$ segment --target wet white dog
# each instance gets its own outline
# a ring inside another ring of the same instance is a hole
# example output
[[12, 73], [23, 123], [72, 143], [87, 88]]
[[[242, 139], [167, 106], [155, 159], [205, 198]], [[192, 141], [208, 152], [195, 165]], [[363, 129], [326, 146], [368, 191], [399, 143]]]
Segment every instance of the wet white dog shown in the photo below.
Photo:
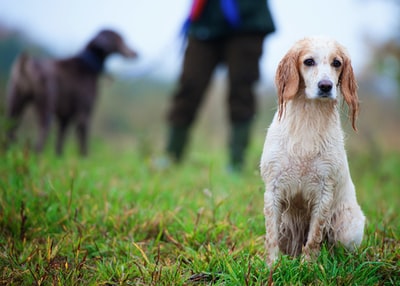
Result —
[[353, 249], [361, 243], [364, 230], [365, 218], [356, 199], [355, 188], [351, 179], [344, 144], [343, 132], [340, 123], [339, 104], [341, 96], [349, 107], [349, 112], [354, 130], [359, 104], [357, 94], [357, 86], [349, 57], [344, 47], [334, 40], [320, 37], [300, 39], [288, 52], [281, 61], [278, 67], [275, 80], [278, 91], [278, 110], [268, 130], [261, 160], [261, 174], [266, 186], [264, 211], [266, 223], [266, 238], [267, 262], [270, 266], [276, 260], [280, 252], [293, 256], [303, 254], [307, 260], [319, 253], [321, 243], [325, 240], [333, 244], [339, 242], [349, 249]]

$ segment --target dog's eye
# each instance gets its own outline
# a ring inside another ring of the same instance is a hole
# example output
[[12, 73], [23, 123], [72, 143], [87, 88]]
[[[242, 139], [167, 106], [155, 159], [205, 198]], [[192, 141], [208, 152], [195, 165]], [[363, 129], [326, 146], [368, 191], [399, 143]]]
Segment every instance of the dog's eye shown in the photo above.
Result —
[[311, 66], [315, 65], [315, 61], [312, 59], [306, 59], [305, 61], [304, 59], [304, 64], [307, 66]]
[[335, 59], [334, 59], [332, 63], [332, 66], [336, 68], [340, 67], [342, 64], [339, 60]]

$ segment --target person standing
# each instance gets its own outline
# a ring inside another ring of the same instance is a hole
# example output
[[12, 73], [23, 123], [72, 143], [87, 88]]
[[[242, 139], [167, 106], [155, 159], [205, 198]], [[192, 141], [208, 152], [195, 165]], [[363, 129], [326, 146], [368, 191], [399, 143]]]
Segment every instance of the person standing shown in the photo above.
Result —
[[229, 146], [230, 168], [239, 171], [243, 168], [245, 151], [249, 143], [251, 125], [256, 111], [256, 100], [253, 91], [253, 86], [259, 77], [259, 60], [262, 54], [264, 37], [276, 30], [273, 21], [267, 0], [193, 0], [192, 8], [185, 26], [185, 32], [187, 36], [187, 44], [184, 56], [183, 65], [177, 88], [173, 95], [171, 105], [168, 112], [168, 136], [166, 148], [166, 152], [175, 163], [181, 162], [187, 145], [190, 131], [204, 97], [205, 92], [215, 68], [222, 63], [227, 66], [229, 83], [228, 106], [230, 127], [229, 138]]

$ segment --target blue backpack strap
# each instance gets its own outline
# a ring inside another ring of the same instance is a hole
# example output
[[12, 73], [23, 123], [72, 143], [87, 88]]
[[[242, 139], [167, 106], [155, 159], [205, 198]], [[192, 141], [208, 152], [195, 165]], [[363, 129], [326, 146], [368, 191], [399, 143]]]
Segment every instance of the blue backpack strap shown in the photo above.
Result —
[[240, 15], [238, 5], [236, 1], [237, 0], [220, 0], [221, 9], [223, 14], [225, 18], [232, 27], [238, 27], [240, 24]]
[[186, 37], [191, 23], [191, 21], [190, 17], [187, 17], [184, 22], [181, 28], [179, 35], [183, 37]]

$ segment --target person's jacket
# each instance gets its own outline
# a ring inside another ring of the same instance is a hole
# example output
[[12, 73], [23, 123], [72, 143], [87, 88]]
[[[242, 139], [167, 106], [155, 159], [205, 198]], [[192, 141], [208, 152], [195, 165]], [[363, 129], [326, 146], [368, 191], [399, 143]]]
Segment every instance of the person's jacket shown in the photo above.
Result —
[[[201, 40], [206, 40], [219, 38], [229, 36], [233, 34], [248, 33], [257, 33], [265, 35], [275, 31], [275, 26], [269, 9], [267, 0], [203, 0], [205, 3], [196, 19], [191, 20], [187, 31], [189, 35]], [[230, 4], [234, 3], [234, 14], [236, 13], [238, 17], [233, 23], [229, 21], [227, 14], [232, 14], [232, 11], [225, 11], [232, 7], [226, 7], [223, 2]]]

